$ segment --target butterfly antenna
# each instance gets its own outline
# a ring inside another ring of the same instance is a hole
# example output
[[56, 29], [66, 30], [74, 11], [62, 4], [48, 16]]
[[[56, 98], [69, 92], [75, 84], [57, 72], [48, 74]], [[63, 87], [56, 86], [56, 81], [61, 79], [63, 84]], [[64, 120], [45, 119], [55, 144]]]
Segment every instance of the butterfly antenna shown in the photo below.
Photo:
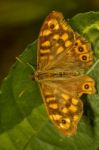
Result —
[[22, 64], [29, 66], [29, 68], [31, 68], [34, 72], [35, 70], [35, 69], [32, 65], [27, 62], [28, 63], [23, 62], [20, 58], [16, 57], [16, 60]]
[[99, 63], [99, 59], [98, 59], [87, 72], [86, 74], [88, 74], [93, 71], [91, 70], [94, 70], [95, 66]]
[[35, 70], [35, 69], [31, 64], [27, 63], [26, 63], [34, 72]]

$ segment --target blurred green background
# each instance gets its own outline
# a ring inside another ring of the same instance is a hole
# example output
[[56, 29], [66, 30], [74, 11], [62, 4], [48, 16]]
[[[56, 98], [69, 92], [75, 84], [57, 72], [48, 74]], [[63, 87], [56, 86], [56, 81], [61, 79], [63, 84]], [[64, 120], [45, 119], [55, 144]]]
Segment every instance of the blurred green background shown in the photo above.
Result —
[[36, 39], [37, 39], [41, 24], [42, 24], [43, 20], [48, 14], [50, 12], [53, 10], [57, 10], [63, 12], [64, 15], [66, 19], [70, 18], [77, 14], [82, 12], [95, 11], [99, 11], [99, 0], [26, 0], [4, 0], [0, 1], [0, 84], [2, 80], [7, 74], [11, 65], [15, 62], [17, 56], [22, 53], [22, 52], [26, 47], [29, 43], [31, 43]]

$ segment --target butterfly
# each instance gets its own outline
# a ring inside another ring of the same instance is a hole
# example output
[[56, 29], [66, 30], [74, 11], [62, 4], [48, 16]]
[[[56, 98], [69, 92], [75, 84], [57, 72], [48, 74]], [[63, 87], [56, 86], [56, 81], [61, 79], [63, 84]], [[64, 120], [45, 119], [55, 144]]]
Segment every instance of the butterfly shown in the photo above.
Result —
[[35, 72], [35, 79], [38, 83], [40, 88], [41, 94], [48, 113], [48, 115], [51, 120], [55, 125], [63, 134], [67, 136], [71, 136], [75, 134], [76, 132], [78, 123], [82, 115], [83, 111], [83, 104], [80, 98], [84, 93], [87, 94], [91, 94], [95, 93], [95, 82], [92, 78], [87, 75], [84, 74], [87, 69], [92, 65], [93, 61], [93, 54], [91, 50], [91, 46], [86, 39], [73, 30], [69, 24], [64, 18], [62, 12], [52, 11], [46, 18], [41, 28], [38, 39], [37, 56], [37, 69]]

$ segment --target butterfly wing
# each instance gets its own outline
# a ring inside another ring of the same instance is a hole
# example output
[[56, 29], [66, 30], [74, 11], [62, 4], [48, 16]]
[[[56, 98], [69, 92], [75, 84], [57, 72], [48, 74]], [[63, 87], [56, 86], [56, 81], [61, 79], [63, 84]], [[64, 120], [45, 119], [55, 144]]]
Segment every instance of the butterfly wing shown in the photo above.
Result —
[[[82, 76], [83, 77], [73, 78], [75, 79], [70, 78], [69, 80], [61, 81], [48, 81], [46, 82], [44, 81], [40, 83], [41, 91], [45, 105], [47, 109], [49, 116], [52, 121], [63, 134], [69, 136], [75, 134], [77, 127], [77, 125], [82, 115], [83, 111], [83, 104], [81, 100], [80, 101], [80, 96], [84, 93], [91, 94], [95, 92], [93, 79], [87, 76]], [[85, 87], [86, 85], [90, 87], [86, 89]]]
[[43, 70], [47, 69], [48, 70], [52, 65], [56, 58], [58, 59], [57, 55], [58, 56], [60, 56], [60, 55], [65, 49], [66, 46], [66, 49], [70, 49], [74, 41], [74, 35], [73, 31], [66, 21], [64, 19], [62, 14], [58, 12], [54, 11], [48, 15], [43, 24], [39, 35], [38, 42], [38, 70]]
[[[55, 125], [64, 135], [69, 136], [75, 134], [79, 120], [81, 117], [83, 110], [83, 105], [80, 99], [78, 98], [72, 97], [65, 92], [59, 89], [58, 88], [54, 89], [50, 86], [47, 84], [42, 83], [41, 86], [42, 90], [41, 91], [44, 101], [49, 117], [51, 120]], [[61, 91], [61, 95], [59, 94]]]
[[65, 21], [63, 15], [59, 12], [54, 11], [48, 15], [43, 24], [39, 35], [38, 42], [38, 58], [37, 62], [38, 66], [37, 65], [38, 70], [51, 70], [57, 68], [61, 68], [61, 66], [63, 70], [73, 69], [75, 65], [75, 67], [77, 71], [82, 70], [88, 67], [92, 64], [93, 60], [93, 57], [90, 44], [83, 38], [80, 35], [73, 31], [69, 24]]

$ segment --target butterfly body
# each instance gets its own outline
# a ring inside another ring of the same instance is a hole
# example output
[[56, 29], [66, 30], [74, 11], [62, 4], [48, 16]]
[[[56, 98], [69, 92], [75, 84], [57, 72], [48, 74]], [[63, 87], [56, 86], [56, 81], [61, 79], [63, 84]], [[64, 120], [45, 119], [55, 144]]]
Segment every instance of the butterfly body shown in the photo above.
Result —
[[91, 94], [95, 93], [95, 83], [93, 79], [87, 75], [84, 74], [85, 72], [93, 62], [93, 53], [92, 53], [90, 44], [82, 37], [77, 33], [73, 31], [73, 30], [70, 26], [64, 19], [63, 15], [59, 12], [54, 11], [48, 15], [43, 24], [40, 32], [38, 40], [37, 61], [37, 69], [34, 74], [36, 80], [39, 84], [43, 100], [47, 110], [49, 117], [59, 130], [64, 134], [68, 136], [74, 135], [77, 129], [77, 125], [82, 115], [83, 111], [83, 104], [81, 100], [80, 99], [81, 95], [85, 93], [87, 94]]
[[39, 71], [35, 72], [35, 77], [37, 81], [38, 79], [38, 82], [44, 80], [52, 80], [50, 81], [55, 80], [68, 80], [68, 78], [75, 76], [77, 76], [78, 78], [79, 72], [74, 71], [76, 72], [68, 71], [64, 71], [60, 69], [55, 69], [57, 70], [43, 71]]

